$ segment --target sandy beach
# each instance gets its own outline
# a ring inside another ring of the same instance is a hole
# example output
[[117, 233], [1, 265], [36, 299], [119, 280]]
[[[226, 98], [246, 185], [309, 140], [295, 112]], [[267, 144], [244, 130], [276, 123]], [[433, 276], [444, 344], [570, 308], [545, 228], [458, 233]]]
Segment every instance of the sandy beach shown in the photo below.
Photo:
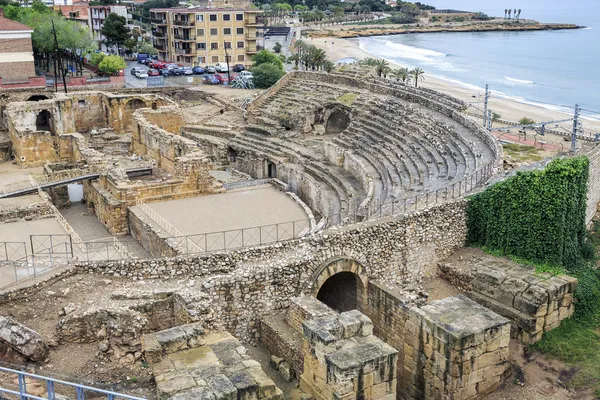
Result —
[[[503, 120], [516, 121], [523, 117], [531, 118], [537, 121], [550, 121], [571, 118], [572, 115], [557, 111], [522, 103], [514, 100], [494, 96], [492, 87], [491, 90], [491, 97], [488, 105], [489, 109], [501, 115]], [[480, 113], [483, 108], [483, 91], [479, 91], [433, 77], [426, 72], [424, 80], [419, 82], [419, 86], [435, 89], [465, 101], [472, 105], [468, 110], [473, 113]], [[302, 38], [307, 42], [325, 50], [330, 58], [335, 61], [349, 57], [359, 60], [368, 57], [376, 57], [361, 49], [356, 42], [351, 39], [329, 38]], [[583, 130], [586, 134], [593, 134], [600, 131], [600, 121], [594, 121], [582, 118]], [[546, 135], [544, 140], [550, 143], [564, 143], [566, 149], [570, 147], [560, 135]], [[562, 129], [570, 132], [572, 128], [572, 121], [559, 124]], [[398, 64], [390, 63], [392, 68], [399, 68]], [[495, 124], [494, 126], [502, 127], [502, 124]], [[332, 55], [332, 39], [334, 42]]]

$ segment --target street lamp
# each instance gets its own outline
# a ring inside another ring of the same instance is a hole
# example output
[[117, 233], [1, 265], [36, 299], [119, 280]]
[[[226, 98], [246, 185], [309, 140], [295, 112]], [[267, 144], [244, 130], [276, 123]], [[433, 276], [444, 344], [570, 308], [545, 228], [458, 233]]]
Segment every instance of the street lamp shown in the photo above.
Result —
[[224, 47], [226, 56], [227, 72], [227, 85], [231, 84], [230, 83], [230, 71], [229, 62], [229, 58], [227, 50], [227, 42], [224, 42]]

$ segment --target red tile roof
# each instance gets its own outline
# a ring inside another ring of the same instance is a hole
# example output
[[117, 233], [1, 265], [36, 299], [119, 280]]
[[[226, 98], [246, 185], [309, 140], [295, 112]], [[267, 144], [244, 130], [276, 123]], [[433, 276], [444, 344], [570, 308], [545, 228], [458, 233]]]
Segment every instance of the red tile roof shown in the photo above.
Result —
[[28, 26], [23, 24], [16, 21], [11, 20], [2, 16], [0, 16], [0, 31], [33, 31], [33, 29]]

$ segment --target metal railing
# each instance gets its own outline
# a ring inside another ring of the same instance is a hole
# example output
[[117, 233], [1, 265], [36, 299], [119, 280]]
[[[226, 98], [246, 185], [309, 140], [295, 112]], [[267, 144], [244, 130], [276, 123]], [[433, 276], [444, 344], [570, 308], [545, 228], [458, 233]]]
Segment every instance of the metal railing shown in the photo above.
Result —
[[[87, 392], [94, 398], [98, 398], [98, 394], [109, 400], [125, 399], [132, 400], [146, 400], [146, 399], [106, 390], [60, 380], [48, 377], [2, 367], [0, 367], [0, 371], [14, 376], [16, 379], [16, 388], [12, 389], [0, 387], [0, 393], [14, 395], [20, 400], [54, 400], [60, 395], [66, 392], [69, 397], [75, 395], [78, 400], [84, 400]], [[38, 383], [45, 387], [47, 397], [43, 397], [28, 393], [28, 384]], [[58, 392], [57, 388], [63, 389]]]
[[264, 179], [249, 180], [226, 183], [223, 184], [223, 188], [227, 190], [231, 190], [236, 189], [251, 187], [264, 185], [270, 183], [272, 180], [272, 178], [266, 178]]
[[[142, 200], [138, 199], [136, 201], [136, 206], [140, 208], [147, 216], [162, 228], [170, 235], [173, 237], [185, 237], [185, 235], [168, 222], [145, 203]], [[197, 248], [192, 244], [193, 251], [202, 252], [199, 247]]]
[[310, 219], [300, 220], [248, 228], [173, 237], [166, 239], [182, 254], [205, 254], [220, 251], [225, 251], [276, 243], [301, 238], [311, 233], [311, 224]]

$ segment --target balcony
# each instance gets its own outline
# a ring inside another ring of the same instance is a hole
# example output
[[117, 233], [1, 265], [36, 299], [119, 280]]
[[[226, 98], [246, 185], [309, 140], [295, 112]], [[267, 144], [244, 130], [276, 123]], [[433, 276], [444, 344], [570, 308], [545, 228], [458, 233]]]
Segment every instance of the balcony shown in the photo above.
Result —
[[196, 40], [196, 36], [192, 35], [185, 35], [175, 34], [174, 37], [175, 40], [186, 41], [194, 41]]
[[153, 33], [154, 38], [155, 37], [164, 38], [165, 36], [165, 32], [157, 32], [159, 31]]
[[167, 25], [167, 20], [165, 19], [160, 19], [162, 18], [156, 19], [157, 18], [152, 18], [151, 21], [153, 24], [160, 25]]
[[175, 52], [179, 54], [192, 54], [192, 49], [175, 49]]
[[252, 34], [246, 33], [245, 36], [246, 39], [249, 40], [257, 40], [257, 35], [253, 33]]
[[155, 44], [157, 43], [153, 44], [153, 47], [158, 50], [164, 50], [162, 51], [166, 50], [166, 46], [162, 44]]
[[189, 26], [191, 27], [195, 25], [195, 21], [176, 20], [175, 20], [173, 21], [173, 25], [180, 26]]

